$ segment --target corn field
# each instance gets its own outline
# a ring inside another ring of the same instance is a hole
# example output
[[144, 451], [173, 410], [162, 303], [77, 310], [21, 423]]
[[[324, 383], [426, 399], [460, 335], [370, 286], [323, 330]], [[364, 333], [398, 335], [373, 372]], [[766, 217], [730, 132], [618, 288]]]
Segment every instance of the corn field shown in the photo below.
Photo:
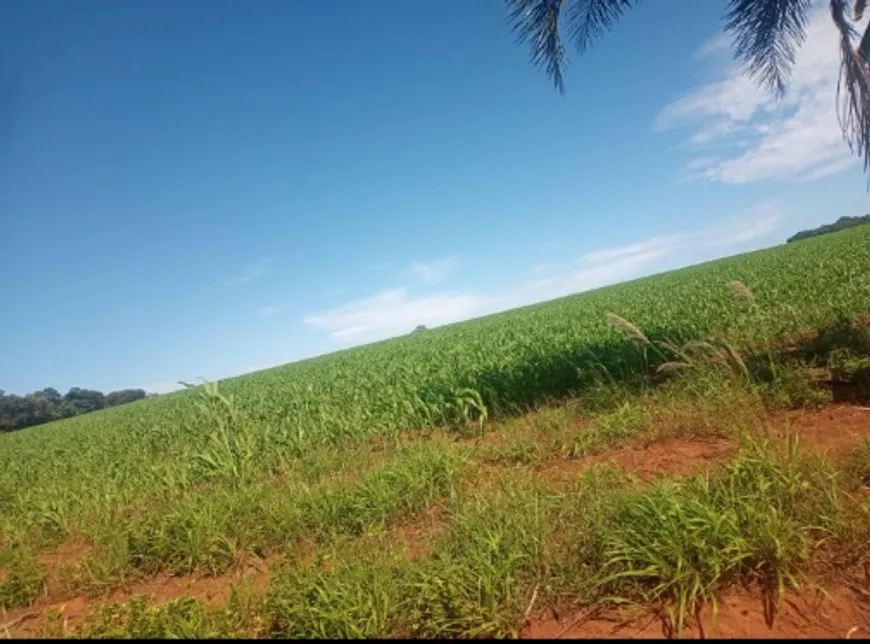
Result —
[[[160, 499], [229, 471], [237, 479], [280, 469], [315, 446], [351, 442], [361, 439], [512, 414], [550, 400], [577, 394], [603, 374], [619, 379], [655, 369], [658, 358], [640, 351], [607, 318], [613, 314], [638, 326], [652, 340], [683, 342], [715, 336], [728, 337], [738, 348], [744, 343], [783, 338], [845, 318], [852, 319], [870, 312], [870, 230], [867, 226], [653, 276], [561, 299], [356, 348], [223, 381], [214, 389], [194, 388], [0, 437], [0, 544], [21, 542], [35, 528], [44, 538], [61, 537], [74, 526], [113, 519], [113, 508], [130, 508], [143, 498]], [[751, 299], [735, 297], [733, 282], [744, 284]]]

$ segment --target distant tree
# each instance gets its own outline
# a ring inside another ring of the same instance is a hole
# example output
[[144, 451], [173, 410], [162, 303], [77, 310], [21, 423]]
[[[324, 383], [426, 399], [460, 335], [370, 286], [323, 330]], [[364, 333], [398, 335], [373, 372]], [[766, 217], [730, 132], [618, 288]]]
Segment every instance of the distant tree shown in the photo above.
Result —
[[101, 392], [75, 387], [73, 387], [64, 395], [63, 400], [59, 407], [61, 417], [70, 417], [101, 409], [105, 407], [105, 397]]
[[870, 223], [870, 214], [857, 217], [844, 216], [832, 224], [828, 224], [812, 229], [800, 231], [794, 235], [787, 239], [787, 243], [793, 242], [846, 229]]
[[428, 330], [426, 329], [428, 328], [424, 325], [418, 325], [412, 332], [412, 333], [416, 333], [420, 332]]
[[110, 407], [129, 403], [146, 397], [147, 395], [145, 391], [141, 389], [126, 389], [109, 393], [106, 397], [106, 405]]
[[49, 387], [42, 390], [42, 395], [47, 401], [53, 405], [58, 405], [62, 402], [63, 398], [59, 392], [55, 388]]
[[147, 397], [146, 392], [140, 389], [129, 389], [112, 392], [107, 396], [99, 391], [73, 387], [62, 397], [55, 388], [49, 387], [23, 396], [11, 395], [0, 389], [0, 432], [20, 429], [46, 423], [62, 418], [66, 418], [113, 406], [124, 404]]
[[105, 396], [102, 392], [75, 387], [72, 387], [64, 397], [62, 405], [66, 410], [69, 415], [77, 415], [93, 411], [104, 408], [106, 404]]
[[[564, 91], [563, 73], [567, 60], [561, 34], [565, 32], [581, 55], [601, 36], [615, 25], [625, 11], [639, 4], [640, 0], [505, 0], [509, 13], [508, 20], [519, 40], [530, 45], [532, 64], [545, 67], [546, 73], [560, 93]], [[805, 40], [811, 0], [729, 0], [724, 30], [732, 35], [736, 55], [752, 80], [774, 91], [778, 99], [785, 94], [796, 51]], [[839, 34], [840, 66], [836, 107], [842, 131], [849, 148], [863, 160], [865, 173], [870, 169], [870, 26], [865, 27], [860, 39], [857, 29], [867, 5], [867, 0], [828, 0], [831, 17]], [[630, 70], [626, 70], [623, 82], [630, 83]]]

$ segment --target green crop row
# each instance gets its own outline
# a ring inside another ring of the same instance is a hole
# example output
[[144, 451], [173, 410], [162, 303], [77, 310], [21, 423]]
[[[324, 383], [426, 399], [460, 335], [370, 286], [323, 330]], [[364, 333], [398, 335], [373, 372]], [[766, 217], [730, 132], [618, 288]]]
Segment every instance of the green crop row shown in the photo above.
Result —
[[[721, 335], [739, 348], [750, 342], [779, 338], [870, 313], [870, 226], [707, 263], [540, 304], [307, 360], [221, 382], [216, 396], [206, 396], [203, 409], [201, 387], [46, 425], [0, 437], [0, 545], [21, 542], [35, 529], [42, 539], [59, 539], [97, 512], [133, 507], [145, 498], [170, 497], [191, 486], [205, 483], [218, 471], [232, 471], [237, 477], [281, 471], [310, 449], [404, 431], [510, 414], [548, 400], [575, 394], [603, 374], [621, 378], [652, 370], [668, 358], [626, 342], [625, 332], [607, 321], [613, 313], [641, 328], [652, 341], [668, 339], [675, 343]], [[748, 302], [734, 298], [732, 282], [745, 284], [754, 299]]]

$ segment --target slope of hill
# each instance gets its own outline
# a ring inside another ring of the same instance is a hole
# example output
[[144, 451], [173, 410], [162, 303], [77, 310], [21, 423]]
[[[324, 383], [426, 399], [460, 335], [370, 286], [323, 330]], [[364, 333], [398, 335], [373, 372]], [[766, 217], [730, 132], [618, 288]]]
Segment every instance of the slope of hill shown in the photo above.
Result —
[[858, 217], [842, 216], [837, 221], [832, 224], [828, 224], [812, 229], [800, 231], [786, 240], [788, 243], [843, 230], [870, 223], [870, 214]]
[[[0, 611], [9, 611], [0, 622], [11, 634], [157, 637], [227, 635], [310, 637], [554, 634], [576, 628], [543, 611], [570, 613], [575, 603], [611, 614], [614, 596], [657, 609], [677, 605], [668, 628], [693, 628], [694, 609], [750, 585], [810, 576], [821, 582], [836, 577], [837, 608], [825, 618], [831, 629], [863, 628], [859, 598], [846, 587], [866, 559], [870, 501], [860, 490], [870, 479], [870, 422], [850, 401], [866, 404], [870, 369], [870, 227], [859, 227], [803, 242], [745, 254], [459, 324], [451, 325], [0, 436]], [[813, 634], [809, 626], [777, 635]]]

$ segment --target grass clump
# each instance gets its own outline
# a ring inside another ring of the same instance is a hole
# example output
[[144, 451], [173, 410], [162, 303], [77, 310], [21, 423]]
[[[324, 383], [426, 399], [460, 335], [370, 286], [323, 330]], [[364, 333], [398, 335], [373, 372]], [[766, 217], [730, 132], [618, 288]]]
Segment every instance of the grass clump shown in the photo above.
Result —
[[30, 605], [43, 591], [45, 586], [45, 569], [33, 553], [23, 547], [15, 550], [0, 551], [0, 610], [7, 610], [12, 608]]
[[729, 584], [758, 583], [767, 595], [781, 603], [786, 585], [798, 584], [803, 566], [813, 557], [816, 548], [843, 525], [838, 487], [831, 467], [823, 461], [802, 456], [795, 439], [790, 439], [785, 450], [748, 443], [748, 452], [728, 465], [723, 472], [693, 477], [683, 481], [666, 481], [616, 499], [609, 517], [599, 525], [590, 542], [603, 561], [596, 583], [601, 597], [610, 601], [661, 604], [667, 612], [671, 627], [680, 635], [688, 617], [696, 615], [704, 603], [711, 603], [715, 620], [717, 592]]
[[411, 581], [412, 594], [407, 609], [411, 618], [411, 630], [414, 637], [497, 636], [516, 635], [524, 609], [529, 604], [531, 589], [545, 580], [545, 565], [548, 558], [548, 512], [545, 501], [535, 489], [517, 477], [509, 476], [506, 485], [495, 491], [468, 499], [453, 512], [450, 531], [436, 544], [433, 556], [419, 567]]
[[389, 521], [407, 519], [435, 500], [455, 494], [465, 460], [464, 453], [446, 451], [436, 446], [419, 446], [414, 449], [401, 450], [391, 464], [364, 476], [350, 487], [322, 490], [302, 496], [299, 503], [299, 512], [304, 532], [321, 540], [341, 534], [355, 536], [363, 534], [367, 528], [376, 524], [383, 526]]
[[138, 595], [123, 603], [102, 603], [87, 619], [70, 634], [60, 620], [49, 626], [45, 635], [52, 637], [72, 636], [93, 639], [224, 639], [255, 635], [255, 630], [250, 621], [245, 619], [245, 613], [238, 599], [238, 594], [234, 592], [229, 604], [224, 610], [210, 610], [200, 601], [191, 597], [183, 597], [158, 605], [153, 605], [147, 596]]
[[396, 630], [403, 614], [401, 593], [399, 583], [403, 570], [381, 553], [368, 552], [341, 559], [332, 567], [321, 571], [315, 566], [304, 567], [291, 565], [277, 575], [267, 596], [265, 627], [269, 635], [283, 638], [354, 639], [384, 637]]
[[650, 419], [648, 411], [641, 401], [630, 402], [628, 400], [612, 411], [596, 416], [591, 426], [583, 429], [563, 448], [563, 455], [568, 458], [577, 458], [606, 449], [619, 447], [644, 434], [650, 427]]
[[217, 576], [241, 564], [250, 556], [261, 557], [286, 550], [302, 539], [324, 544], [342, 536], [358, 537], [373, 531], [382, 531], [392, 524], [408, 520], [436, 500], [450, 499], [466, 474], [468, 447], [450, 442], [431, 441], [399, 446], [370, 463], [356, 463], [348, 470], [335, 472], [334, 476], [309, 485], [298, 477], [266, 478], [247, 482], [244, 487], [216, 486], [203, 490], [193, 489], [187, 494], [165, 502], [155, 502], [131, 512], [115, 515], [111, 521], [94, 525], [93, 551], [80, 565], [80, 585], [97, 593], [129, 579], [170, 571], [177, 574], [204, 573]]

